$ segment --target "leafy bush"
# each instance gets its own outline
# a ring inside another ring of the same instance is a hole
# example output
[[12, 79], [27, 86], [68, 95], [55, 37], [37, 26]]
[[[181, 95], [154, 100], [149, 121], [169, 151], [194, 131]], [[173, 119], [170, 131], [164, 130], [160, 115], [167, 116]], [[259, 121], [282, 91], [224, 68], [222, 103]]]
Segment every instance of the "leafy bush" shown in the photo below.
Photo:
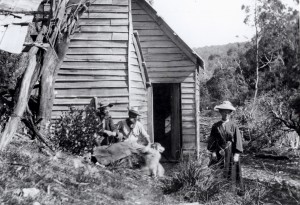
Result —
[[256, 152], [264, 148], [268, 148], [273, 146], [281, 137], [286, 135], [290, 130], [286, 127], [278, 120], [274, 118], [274, 116], [271, 111], [276, 109], [275, 105], [270, 104], [270, 101], [274, 101], [275, 99], [279, 99], [280, 94], [277, 93], [278, 96], [273, 96], [275, 95], [269, 93], [261, 96], [257, 98], [256, 104], [253, 107], [252, 101], [246, 101], [244, 107], [239, 107], [235, 113], [234, 117], [239, 125], [241, 130], [243, 131], [243, 135], [245, 140], [249, 141], [248, 145], [246, 146], [246, 150], [248, 150]]
[[95, 109], [89, 106], [84, 109], [75, 109], [74, 107], [70, 107], [70, 111], [63, 114], [60, 119], [55, 122], [54, 127], [54, 132], [53, 141], [57, 148], [58, 148], [73, 154], [78, 154], [82, 155], [86, 152], [90, 152], [96, 144], [96, 140], [95, 135], [100, 134], [101, 128], [100, 120], [97, 116], [97, 113]]
[[0, 68], [1, 66], [0, 73], [0, 92], [2, 92], [6, 90], [7, 89], [14, 89], [17, 81], [17, 78], [23, 73], [19, 73], [20, 71], [18, 70], [21, 56], [21, 54], [19, 55], [9, 53], [4, 51], [0, 51]]

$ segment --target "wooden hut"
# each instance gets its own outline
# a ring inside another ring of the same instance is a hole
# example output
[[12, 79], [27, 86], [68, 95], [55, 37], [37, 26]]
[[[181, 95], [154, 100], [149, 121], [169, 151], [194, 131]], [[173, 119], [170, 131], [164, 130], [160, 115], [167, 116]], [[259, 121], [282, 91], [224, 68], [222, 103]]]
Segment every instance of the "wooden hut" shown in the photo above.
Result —
[[56, 96], [53, 108], [53, 118], [57, 117], [71, 105], [82, 107], [88, 104], [93, 96], [99, 100], [106, 98], [116, 105], [110, 110], [115, 122], [127, 117], [128, 107], [135, 106], [139, 108], [142, 114], [140, 121], [142, 122], [154, 141], [160, 142], [166, 149], [165, 157], [171, 160], [178, 158], [183, 151], [199, 151], [200, 138], [199, 133], [199, 68], [203, 66], [203, 60], [181, 40], [167, 24], [145, 0], [94, 0], [88, 12], [83, 15], [79, 22], [78, 31], [72, 39], [68, 53], [58, 75], [55, 87]]

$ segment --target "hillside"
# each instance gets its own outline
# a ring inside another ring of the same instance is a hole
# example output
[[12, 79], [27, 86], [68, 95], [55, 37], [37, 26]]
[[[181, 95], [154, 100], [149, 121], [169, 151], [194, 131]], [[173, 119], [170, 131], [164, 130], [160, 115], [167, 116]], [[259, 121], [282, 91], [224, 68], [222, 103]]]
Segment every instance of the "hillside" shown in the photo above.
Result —
[[223, 45], [206, 46], [202, 47], [194, 48], [194, 49], [199, 56], [204, 60], [205, 64], [205, 69], [203, 74], [202, 72], [201, 81], [205, 81], [209, 80], [212, 76], [213, 73], [216, 68], [210, 61], [209, 58], [211, 56], [217, 56], [221, 58], [227, 57], [228, 56], [227, 52], [229, 51], [227, 50], [238, 50], [244, 48], [246, 44], [246, 42], [241, 42], [243, 43], [231, 43]]
[[237, 42], [235, 43], [230, 43], [223, 45], [219, 45], [207, 46], [195, 48], [194, 49], [201, 57], [205, 62], [207, 62], [210, 55], [215, 54], [222, 56], [227, 55], [227, 51], [230, 49], [237, 49], [237, 48], [242, 46], [246, 44], [246, 42], [239, 43]]
[[151, 204], [155, 205], [164, 204], [178, 204], [176, 200], [164, 195], [159, 187], [161, 183], [156, 179], [143, 175], [139, 170], [116, 165], [109, 168], [92, 164], [78, 156], [70, 155], [66, 153], [61, 153], [51, 158], [40, 152], [36, 142], [22, 137], [22, 138], [17, 137], [8, 147], [6, 152], [0, 153], [0, 204], [30, 204], [39, 205], [43, 204], [47, 205], [70, 204], [86, 205], [105, 204], [127, 205], [140, 204]]

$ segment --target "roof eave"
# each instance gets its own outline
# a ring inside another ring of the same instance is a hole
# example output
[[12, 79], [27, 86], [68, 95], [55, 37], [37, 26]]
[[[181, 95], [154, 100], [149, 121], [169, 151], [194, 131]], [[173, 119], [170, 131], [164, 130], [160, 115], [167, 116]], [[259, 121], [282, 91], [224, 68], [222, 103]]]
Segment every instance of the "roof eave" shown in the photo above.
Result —
[[190, 59], [191, 60], [198, 66], [200, 66], [203, 70], [204, 68], [204, 62], [202, 58], [191, 48], [184, 42], [164, 20], [163, 18], [158, 15], [156, 10], [145, 0], [137, 0], [136, 2], [142, 7], [145, 9], [146, 9], [150, 12], [148, 14], [157, 22], [160, 27], [166, 34]]

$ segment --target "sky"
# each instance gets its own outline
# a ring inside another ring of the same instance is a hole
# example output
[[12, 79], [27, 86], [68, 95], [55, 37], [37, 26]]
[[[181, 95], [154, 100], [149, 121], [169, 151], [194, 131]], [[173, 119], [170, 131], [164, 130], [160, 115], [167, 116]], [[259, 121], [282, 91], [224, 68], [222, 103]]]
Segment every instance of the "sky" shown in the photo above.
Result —
[[[154, 0], [153, 6], [158, 13], [171, 27], [189, 46], [193, 48], [214, 45], [222, 45], [235, 42], [243, 42], [251, 39], [254, 34], [254, 28], [244, 24], [245, 14], [241, 7], [244, 4], [249, 4], [249, 0]], [[290, 0], [282, 0], [285, 1], [292, 1]]]

